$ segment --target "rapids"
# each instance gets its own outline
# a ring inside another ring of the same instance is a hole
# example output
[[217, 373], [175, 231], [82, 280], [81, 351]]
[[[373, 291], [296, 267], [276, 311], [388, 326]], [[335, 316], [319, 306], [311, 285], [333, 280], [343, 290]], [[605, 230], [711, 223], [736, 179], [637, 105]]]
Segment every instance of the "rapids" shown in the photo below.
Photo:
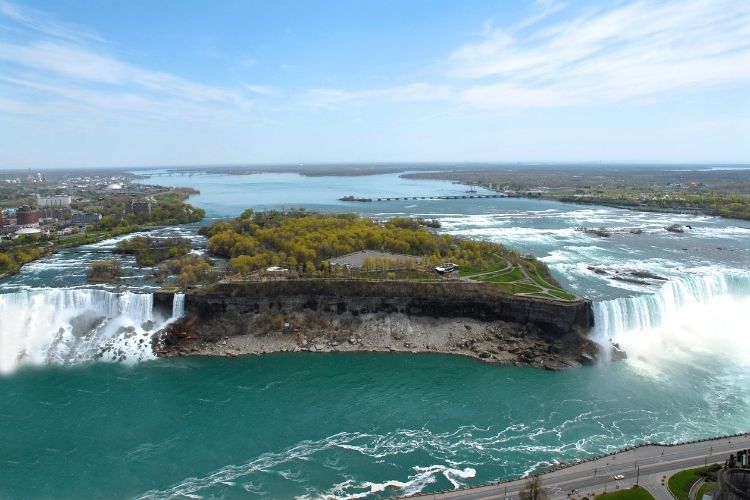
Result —
[[[466, 187], [433, 181], [400, 180], [397, 175], [308, 179], [290, 173], [237, 176], [151, 172], [150, 183], [197, 186], [202, 192], [190, 202], [207, 210], [209, 219], [235, 216], [249, 206], [256, 209], [298, 206], [324, 211], [355, 210], [379, 219], [397, 214], [439, 219], [446, 233], [492, 240], [541, 257], [562, 285], [594, 300], [595, 326], [590, 334], [607, 351], [615, 341], [629, 354], [625, 361], [557, 373], [521, 368], [490, 366], [461, 357], [399, 354], [282, 354], [236, 359], [153, 359], [149, 339], [152, 333], [183, 314], [184, 296], [176, 296], [172, 311], [155, 311], [146, 272], [125, 259], [126, 288], [87, 286], [84, 269], [114, 245], [111, 241], [67, 251], [24, 267], [21, 273], [0, 282], [0, 470], [0, 497], [266, 498], [381, 498], [478, 484], [517, 476], [554, 463], [586, 458], [649, 441], [672, 442], [750, 431], [750, 330], [746, 327], [750, 302], [750, 229], [747, 223], [701, 216], [649, 213], [521, 199], [465, 200], [425, 200], [364, 204], [336, 202], [342, 195], [460, 195]], [[163, 230], [191, 237], [198, 252], [206, 245], [193, 226]], [[613, 236], [603, 239], [575, 230], [580, 226], [607, 227]], [[663, 228], [674, 223], [690, 226], [682, 235], [669, 234]], [[634, 273], [651, 273], [666, 279], [633, 279]]]

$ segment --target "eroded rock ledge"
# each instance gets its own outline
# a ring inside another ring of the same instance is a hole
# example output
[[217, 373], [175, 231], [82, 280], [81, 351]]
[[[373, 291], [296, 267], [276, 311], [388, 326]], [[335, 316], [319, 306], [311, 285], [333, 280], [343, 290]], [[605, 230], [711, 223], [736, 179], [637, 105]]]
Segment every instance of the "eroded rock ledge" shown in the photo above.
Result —
[[[592, 324], [591, 304], [588, 300], [557, 301], [506, 295], [490, 284], [476, 283], [446, 283], [286, 280], [258, 283], [217, 285], [187, 294], [185, 302], [186, 317], [155, 337], [154, 349], [162, 356], [200, 355], [230, 356], [289, 351], [346, 351], [436, 352], [465, 355], [500, 364], [531, 365], [555, 370], [591, 363], [596, 359], [597, 346], [585, 337]], [[167, 308], [171, 303], [171, 294], [157, 293], [155, 300]]]

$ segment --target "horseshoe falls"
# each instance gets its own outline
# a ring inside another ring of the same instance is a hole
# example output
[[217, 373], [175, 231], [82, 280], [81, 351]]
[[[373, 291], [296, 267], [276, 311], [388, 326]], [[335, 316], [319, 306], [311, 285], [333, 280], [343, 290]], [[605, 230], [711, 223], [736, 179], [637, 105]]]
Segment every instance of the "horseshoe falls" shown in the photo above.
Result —
[[[416, 200], [357, 205], [357, 209], [378, 219], [398, 214], [440, 220], [443, 232], [498, 242], [541, 257], [561, 284], [593, 300], [596, 324], [590, 335], [608, 349], [612, 340], [628, 353], [626, 360], [555, 373], [526, 368], [489, 366], [471, 359], [443, 355], [282, 353], [258, 357], [155, 359], [150, 349], [150, 335], [181, 314], [185, 298], [177, 296], [171, 311], [154, 308], [151, 287], [139, 284], [128, 291], [86, 285], [85, 268], [113, 242], [41, 259], [0, 282], [0, 456], [1, 498], [358, 498], [386, 498], [498, 481], [563, 461], [583, 459], [647, 441], [673, 442], [750, 431], [750, 329], [746, 326], [750, 304], [750, 231], [743, 222], [691, 215], [645, 213], [602, 207], [568, 205], [542, 200], [502, 199], [494, 200]], [[202, 190], [190, 203], [207, 209], [209, 218], [233, 217], [248, 207], [248, 190], [263, 194], [254, 208], [274, 208], [272, 200], [293, 199], [317, 211], [345, 211], [332, 192], [356, 192], [359, 178], [309, 179], [290, 174], [244, 176], [152, 176], [161, 185], [191, 185]], [[375, 175], [368, 184], [395, 194], [413, 192], [414, 180], [402, 189], [398, 175]], [[418, 185], [425, 195], [462, 193], [464, 187], [443, 183]], [[605, 240], [574, 230], [583, 225], [611, 228], [613, 235]], [[692, 226], [682, 235], [669, 234], [663, 228], [675, 223]], [[128, 262], [122, 267], [133, 275], [145, 273]], [[617, 228], [641, 228], [637, 236]], [[634, 274], [658, 276], [663, 279], [639, 278]]]
[[606, 347], [610, 341], [616, 343], [628, 354], [628, 358], [643, 366], [679, 362], [689, 363], [700, 357], [714, 359], [718, 362], [744, 364], [750, 363], [750, 337], [747, 324], [750, 307], [750, 276], [711, 274], [674, 279], [666, 283], [655, 293], [601, 301], [594, 303], [595, 326], [590, 336]]

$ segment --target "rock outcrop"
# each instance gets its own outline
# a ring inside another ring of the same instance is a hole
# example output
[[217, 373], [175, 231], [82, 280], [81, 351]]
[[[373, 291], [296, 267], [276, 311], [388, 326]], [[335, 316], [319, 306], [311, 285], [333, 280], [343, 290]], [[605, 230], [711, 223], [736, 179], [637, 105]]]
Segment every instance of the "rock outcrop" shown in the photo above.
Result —
[[[161, 355], [234, 355], [286, 351], [380, 351], [443, 352], [471, 356], [490, 362], [531, 365], [555, 370], [587, 363], [598, 353], [595, 344], [584, 337], [593, 323], [591, 304], [588, 300], [558, 301], [507, 295], [491, 284], [459, 282], [441, 283], [302, 280], [284, 280], [245, 284], [220, 284], [187, 294], [185, 302], [186, 318], [158, 336], [155, 348]], [[168, 308], [170, 295], [156, 293], [155, 302]]]

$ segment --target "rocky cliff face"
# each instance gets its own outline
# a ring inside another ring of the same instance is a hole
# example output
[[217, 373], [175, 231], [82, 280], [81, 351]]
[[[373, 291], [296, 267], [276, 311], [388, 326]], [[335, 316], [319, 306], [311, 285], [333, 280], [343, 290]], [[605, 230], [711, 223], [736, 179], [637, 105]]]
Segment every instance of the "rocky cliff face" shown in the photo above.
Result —
[[502, 321], [533, 325], [550, 334], [563, 335], [574, 332], [585, 333], [593, 326], [593, 314], [590, 300], [566, 302], [507, 295], [491, 284], [474, 283], [369, 282], [365, 281], [282, 280], [247, 284], [220, 284], [186, 296], [186, 312], [198, 317], [206, 318], [227, 312], [246, 314], [264, 311], [315, 311], [338, 314], [349, 313], [355, 316], [370, 313], [399, 313], [411, 316], [424, 316], [436, 318], [450, 318], [463, 317], [486, 321]]
[[[221, 284], [188, 294], [185, 301], [186, 318], [161, 336], [156, 349], [163, 355], [232, 355], [301, 350], [324, 351], [429, 351], [461, 354], [504, 364], [524, 364], [556, 369], [588, 363], [595, 358], [597, 349], [585, 336], [592, 324], [592, 309], [589, 301], [561, 302], [505, 295], [492, 285], [477, 283], [433, 283], [334, 281], [274, 281], [248, 284]], [[171, 303], [169, 294], [157, 294], [154, 301], [167, 307]]]

